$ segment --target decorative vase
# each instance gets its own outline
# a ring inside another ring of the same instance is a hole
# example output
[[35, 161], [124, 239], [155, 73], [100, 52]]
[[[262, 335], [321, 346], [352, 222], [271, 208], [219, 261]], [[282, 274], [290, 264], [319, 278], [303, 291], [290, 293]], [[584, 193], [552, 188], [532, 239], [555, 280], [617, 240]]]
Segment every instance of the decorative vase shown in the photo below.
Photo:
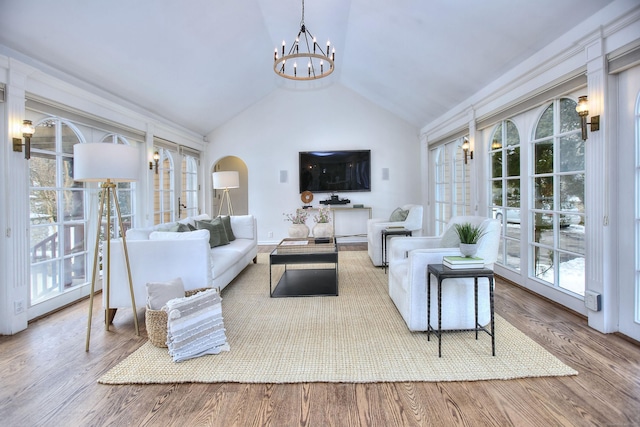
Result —
[[478, 247], [477, 249], [478, 244], [467, 244], [461, 243], [459, 248], [461, 253], [466, 257], [472, 257], [476, 254]]
[[313, 228], [312, 232], [314, 237], [318, 238], [327, 237], [331, 237], [333, 234], [333, 229], [331, 224], [329, 223], [317, 223]]
[[288, 231], [289, 237], [294, 238], [305, 238], [309, 236], [309, 229], [307, 225], [305, 224], [293, 224], [289, 227]]

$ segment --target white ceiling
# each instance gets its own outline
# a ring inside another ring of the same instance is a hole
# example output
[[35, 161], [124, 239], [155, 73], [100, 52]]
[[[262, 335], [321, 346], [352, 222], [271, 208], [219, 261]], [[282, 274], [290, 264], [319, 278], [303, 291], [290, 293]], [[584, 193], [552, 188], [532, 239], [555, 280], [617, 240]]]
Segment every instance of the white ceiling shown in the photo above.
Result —
[[329, 38], [336, 51], [336, 70], [331, 77], [314, 82], [289, 82], [273, 73], [273, 50], [285, 40], [290, 44], [298, 33], [301, 16], [301, 0], [1, 0], [0, 2], [0, 53], [16, 51], [152, 112], [203, 136], [280, 87], [307, 90], [330, 84], [341, 84], [418, 127], [424, 126], [473, 94], [608, 4], [608, 0], [305, 0], [305, 25], [322, 42]]

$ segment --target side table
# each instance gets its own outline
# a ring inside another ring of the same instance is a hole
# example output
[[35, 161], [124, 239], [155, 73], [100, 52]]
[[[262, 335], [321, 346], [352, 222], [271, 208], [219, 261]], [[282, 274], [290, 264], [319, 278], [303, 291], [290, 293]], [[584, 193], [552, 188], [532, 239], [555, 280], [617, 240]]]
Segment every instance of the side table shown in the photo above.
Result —
[[[479, 269], [451, 269], [441, 264], [429, 264], [427, 270], [427, 337], [429, 341], [432, 332], [438, 336], [438, 353], [441, 358], [441, 343], [442, 331], [441, 327], [442, 295], [442, 281], [446, 279], [455, 278], [474, 278], [474, 300], [475, 322], [475, 328], [470, 330], [475, 330], [476, 340], [478, 339], [478, 331], [483, 331], [491, 336], [492, 351], [492, 355], [495, 356], [495, 333], [494, 310], [494, 294], [493, 290], [494, 280], [494, 272], [490, 269], [485, 268]], [[490, 331], [483, 326], [478, 324], [478, 278], [483, 277], [488, 278], [489, 284], [490, 312]], [[431, 325], [431, 286], [431, 274], [438, 280], [437, 286], [438, 328], [436, 332]]]
[[383, 270], [386, 274], [386, 269], [388, 265], [387, 258], [387, 238], [390, 236], [412, 236], [412, 231], [404, 228], [386, 228], [381, 231], [382, 249], [382, 264]]

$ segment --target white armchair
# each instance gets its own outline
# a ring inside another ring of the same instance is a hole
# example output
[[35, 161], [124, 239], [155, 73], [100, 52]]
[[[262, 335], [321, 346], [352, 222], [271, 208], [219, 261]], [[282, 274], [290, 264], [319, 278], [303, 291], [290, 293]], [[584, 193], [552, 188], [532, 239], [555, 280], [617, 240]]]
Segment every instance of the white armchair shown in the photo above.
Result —
[[[481, 225], [485, 233], [479, 242], [477, 256], [483, 258], [487, 268], [492, 269], [498, 254], [501, 229], [499, 220], [476, 216], [453, 217], [441, 237], [397, 237], [390, 240], [388, 255], [389, 259], [389, 295], [411, 331], [427, 331], [427, 295], [426, 288], [427, 278], [426, 273], [428, 264], [440, 264], [444, 255], [460, 255], [459, 242], [453, 224], [467, 222], [477, 225]], [[444, 279], [442, 289], [442, 329], [447, 330], [474, 329], [475, 325], [474, 310], [474, 293], [473, 278], [465, 279]], [[478, 322], [484, 326], [490, 322], [488, 278], [478, 278]], [[431, 280], [431, 325], [437, 325], [437, 280]]]
[[[394, 226], [403, 227], [408, 230], [411, 230], [413, 236], [419, 236], [422, 234], [423, 212], [423, 207], [419, 205], [408, 204], [401, 207], [402, 210], [409, 211], [405, 220], [393, 222], [388, 219], [378, 218], [369, 219], [367, 222], [367, 227], [368, 253], [374, 266], [382, 266], [382, 248], [381, 231], [390, 226]], [[390, 237], [389, 241], [393, 240]]]

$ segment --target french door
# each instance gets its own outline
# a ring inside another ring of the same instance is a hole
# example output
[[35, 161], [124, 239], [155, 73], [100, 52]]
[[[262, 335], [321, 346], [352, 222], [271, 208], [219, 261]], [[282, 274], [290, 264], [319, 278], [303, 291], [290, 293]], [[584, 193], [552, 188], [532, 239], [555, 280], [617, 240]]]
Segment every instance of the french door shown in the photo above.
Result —
[[[619, 145], [617, 162], [619, 167], [617, 172], [618, 186], [617, 202], [618, 212], [618, 255], [619, 315], [618, 321], [620, 332], [636, 340], [640, 340], [640, 181], [640, 65], [619, 74], [618, 87], [619, 98], [618, 103], [618, 134], [617, 141]], [[629, 191], [632, 185], [634, 191]]]

